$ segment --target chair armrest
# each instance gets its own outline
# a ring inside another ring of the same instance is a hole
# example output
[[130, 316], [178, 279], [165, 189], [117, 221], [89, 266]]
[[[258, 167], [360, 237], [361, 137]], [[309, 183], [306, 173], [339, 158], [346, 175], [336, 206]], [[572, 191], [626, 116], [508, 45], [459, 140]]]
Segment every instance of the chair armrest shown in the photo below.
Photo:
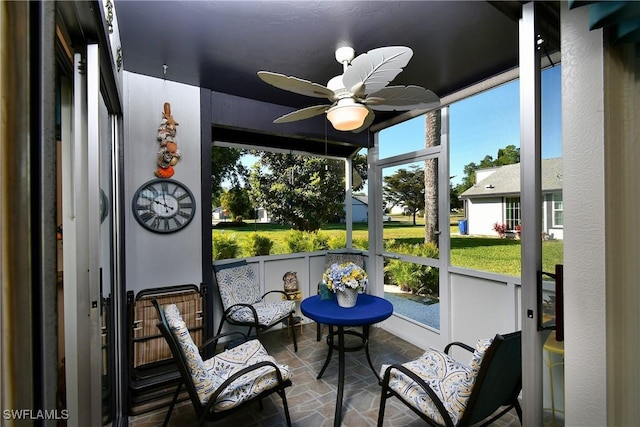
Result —
[[204, 342], [202, 344], [199, 348], [200, 354], [206, 348], [213, 343], [214, 345], [214, 349], [220, 339], [227, 336], [236, 335], [240, 335], [244, 340], [243, 342], [249, 341], [248, 340], [247, 336], [243, 333], [239, 331], [230, 331], [232, 332], [227, 332], [216, 335], [208, 339]]
[[254, 321], [254, 325], [259, 325], [258, 320], [258, 316], [257, 312], [254, 307], [250, 304], [242, 303], [238, 303], [240, 304], [235, 304], [226, 309], [223, 315], [222, 316], [227, 317], [231, 311], [235, 308], [245, 307], [249, 308], [252, 312]]
[[285, 292], [282, 290], [272, 290], [265, 293], [261, 296], [261, 299], [264, 299], [265, 296], [271, 293], [278, 293], [287, 296], [286, 292]]
[[464, 343], [458, 342], [451, 342], [446, 346], [444, 350], [445, 354], [449, 355], [449, 351], [452, 346], [457, 346], [462, 348], [472, 353], [476, 350], [472, 347]]
[[282, 376], [279, 369], [273, 362], [269, 361], [262, 361], [250, 366], [245, 368], [237, 372], [228, 378], [217, 388], [213, 394], [209, 396], [209, 399], [205, 408], [206, 413], [211, 412], [211, 407], [215, 404], [218, 397], [229, 385], [243, 375], [266, 366], [270, 366], [274, 368], [276, 372], [278, 384], [281, 388], [284, 382]]
[[389, 383], [391, 371], [394, 369], [401, 371], [405, 375], [409, 377], [419, 385], [427, 394], [442, 417], [447, 427], [454, 427], [453, 421], [451, 417], [441, 401], [431, 387], [419, 376], [405, 367], [399, 364], [393, 364], [386, 369], [382, 380], [380, 383], [384, 394], [389, 387]]

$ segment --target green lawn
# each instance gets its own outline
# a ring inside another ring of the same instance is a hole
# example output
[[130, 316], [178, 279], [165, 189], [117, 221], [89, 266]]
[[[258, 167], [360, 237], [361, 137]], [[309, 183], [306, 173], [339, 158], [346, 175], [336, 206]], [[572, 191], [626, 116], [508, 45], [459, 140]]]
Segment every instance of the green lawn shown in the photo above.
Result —
[[[452, 234], [458, 232], [457, 223], [458, 219], [451, 218], [451, 265], [484, 271], [515, 276], [520, 276], [520, 240], [490, 237], [461, 236]], [[289, 231], [288, 227], [271, 224], [252, 223], [247, 222], [248, 226], [232, 228], [216, 228], [212, 229], [213, 234], [223, 233], [228, 236], [233, 235], [240, 246], [250, 233], [257, 232], [270, 238], [274, 243], [271, 254], [289, 253], [285, 241], [285, 237]], [[423, 242], [424, 221], [417, 220], [417, 226], [412, 225], [412, 217], [400, 216], [394, 216], [393, 221], [384, 223], [383, 239], [393, 239], [398, 243], [407, 243], [414, 244]], [[553, 272], [555, 264], [563, 264], [563, 240], [542, 241], [543, 253], [543, 271]], [[353, 234], [354, 246], [367, 241], [368, 229], [367, 223], [355, 223], [353, 227]], [[345, 224], [329, 224], [319, 232], [328, 236], [345, 236]]]

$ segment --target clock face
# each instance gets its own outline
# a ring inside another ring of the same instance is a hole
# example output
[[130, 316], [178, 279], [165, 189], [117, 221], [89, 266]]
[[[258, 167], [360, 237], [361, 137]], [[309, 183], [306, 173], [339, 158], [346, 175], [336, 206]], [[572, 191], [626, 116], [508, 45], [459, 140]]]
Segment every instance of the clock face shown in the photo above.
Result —
[[178, 231], [188, 225], [195, 215], [196, 204], [193, 195], [189, 189], [180, 182], [169, 179], [154, 179], [142, 185], [136, 192], [133, 198], [132, 207], [134, 216], [139, 224], [151, 231], [159, 233], [169, 233]]

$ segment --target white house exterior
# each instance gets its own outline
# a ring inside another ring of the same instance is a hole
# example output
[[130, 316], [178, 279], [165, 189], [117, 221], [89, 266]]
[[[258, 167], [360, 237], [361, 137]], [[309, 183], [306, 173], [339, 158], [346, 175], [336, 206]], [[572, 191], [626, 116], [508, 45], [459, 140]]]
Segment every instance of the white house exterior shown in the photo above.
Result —
[[[476, 184], [460, 195], [464, 205], [468, 234], [475, 235], [496, 235], [494, 228], [494, 223], [505, 224], [507, 231], [515, 233], [518, 225], [527, 226], [521, 223], [520, 206], [520, 164], [514, 164], [497, 167], [476, 170]], [[543, 223], [542, 227], [545, 238], [558, 239], [563, 239], [563, 209], [562, 186], [562, 158], [542, 159], [541, 166], [542, 178]]]
[[[368, 222], [368, 196], [352, 196], [352, 222]], [[345, 212], [346, 215], [346, 209]]]

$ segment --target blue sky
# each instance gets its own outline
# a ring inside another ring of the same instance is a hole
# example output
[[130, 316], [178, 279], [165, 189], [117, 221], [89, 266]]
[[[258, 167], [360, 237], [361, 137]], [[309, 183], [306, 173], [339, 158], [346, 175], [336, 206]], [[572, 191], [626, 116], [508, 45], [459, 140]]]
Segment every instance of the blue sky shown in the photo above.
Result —
[[[453, 180], [454, 184], [459, 182], [463, 175], [464, 166], [472, 162], [479, 163], [487, 154], [496, 159], [498, 149], [511, 145], [520, 146], [519, 109], [519, 81], [514, 81], [450, 105], [450, 176], [456, 176]], [[561, 109], [560, 64], [544, 71], [542, 77], [542, 158], [560, 157], [562, 153], [561, 136]], [[380, 157], [383, 158], [424, 147], [424, 115], [380, 132]]]

